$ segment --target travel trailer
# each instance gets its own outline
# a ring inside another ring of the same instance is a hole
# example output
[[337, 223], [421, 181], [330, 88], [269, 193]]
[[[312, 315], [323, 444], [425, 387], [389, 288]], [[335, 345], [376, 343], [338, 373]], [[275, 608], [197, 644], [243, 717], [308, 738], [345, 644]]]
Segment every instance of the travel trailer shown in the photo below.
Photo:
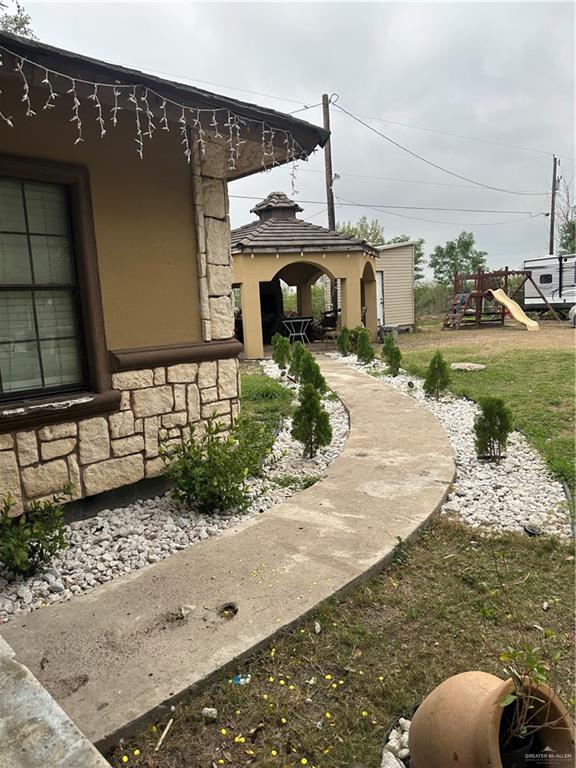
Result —
[[[567, 317], [571, 308], [576, 304], [576, 254], [568, 254], [560, 256], [546, 256], [524, 260], [524, 270], [531, 270], [533, 279], [552, 307], [560, 314]], [[526, 310], [539, 311], [548, 309], [534, 286], [529, 281], [525, 286], [525, 294], [524, 305]]]

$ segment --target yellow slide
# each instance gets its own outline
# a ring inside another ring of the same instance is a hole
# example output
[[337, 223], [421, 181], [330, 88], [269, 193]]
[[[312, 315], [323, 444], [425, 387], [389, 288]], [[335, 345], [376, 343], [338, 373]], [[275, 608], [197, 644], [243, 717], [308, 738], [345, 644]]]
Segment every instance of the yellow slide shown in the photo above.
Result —
[[528, 331], [539, 331], [539, 323], [530, 319], [524, 312], [520, 306], [501, 289], [497, 289], [496, 291], [490, 290], [487, 292], [491, 293], [495, 301], [504, 306], [509, 312], [513, 319], [525, 326]]

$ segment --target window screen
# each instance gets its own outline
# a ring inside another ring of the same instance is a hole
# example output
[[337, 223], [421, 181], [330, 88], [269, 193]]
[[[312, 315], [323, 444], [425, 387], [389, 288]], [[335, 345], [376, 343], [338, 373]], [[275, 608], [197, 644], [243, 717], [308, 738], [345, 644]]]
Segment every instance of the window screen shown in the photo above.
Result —
[[554, 281], [553, 280], [552, 274], [548, 273], [549, 274], [543, 274], [539, 276], [539, 283], [542, 284], [550, 284]]
[[67, 191], [65, 186], [0, 178], [0, 398], [6, 399], [21, 395], [82, 388], [84, 381], [80, 342], [78, 295]]

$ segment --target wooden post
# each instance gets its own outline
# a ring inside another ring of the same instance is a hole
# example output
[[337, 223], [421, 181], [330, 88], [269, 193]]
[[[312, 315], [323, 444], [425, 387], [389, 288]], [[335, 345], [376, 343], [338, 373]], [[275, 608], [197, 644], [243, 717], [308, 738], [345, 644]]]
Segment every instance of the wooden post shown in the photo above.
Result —
[[483, 297], [483, 282], [482, 271], [479, 267], [477, 273], [475, 277], [476, 295], [476, 304], [475, 323], [476, 327], [480, 327], [482, 319]]

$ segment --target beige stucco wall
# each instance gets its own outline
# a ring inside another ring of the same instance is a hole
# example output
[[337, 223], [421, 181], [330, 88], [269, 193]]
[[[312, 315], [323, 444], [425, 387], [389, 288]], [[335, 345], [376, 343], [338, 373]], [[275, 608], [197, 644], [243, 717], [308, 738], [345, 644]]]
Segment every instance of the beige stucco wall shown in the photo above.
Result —
[[80, 111], [85, 141], [74, 146], [76, 126], [70, 122], [70, 95], [60, 95], [55, 109], [42, 111], [46, 93], [33, 87], [30, 96], [37, 116], [25, 118], [20, 84], [2, 78], [2, 113], [14, 116], [14, 129], [0, 121], [0, 153], [85, 165], [89, 171], [108, 348], [116, 349], [202, 341], [200, 322], [196, 236], [191, 193], [191, 170], [184, 160], [178, 132], [157, 130], [150, 141], [145, 139], [144, 160], [136, 154], [134, 116], [120, 111], [116, 128], [109, 126], [105, 136], [100, 138], [95, 119], [95, 109], [91, 102], [82, 101]]
[[393, 325], [410, 326], [414, 324], [414, 262], [412, 245], [400, 245], [382, 250], [376, 262], [376, 269], [383, 272], [384, 321], [385, 325]]

